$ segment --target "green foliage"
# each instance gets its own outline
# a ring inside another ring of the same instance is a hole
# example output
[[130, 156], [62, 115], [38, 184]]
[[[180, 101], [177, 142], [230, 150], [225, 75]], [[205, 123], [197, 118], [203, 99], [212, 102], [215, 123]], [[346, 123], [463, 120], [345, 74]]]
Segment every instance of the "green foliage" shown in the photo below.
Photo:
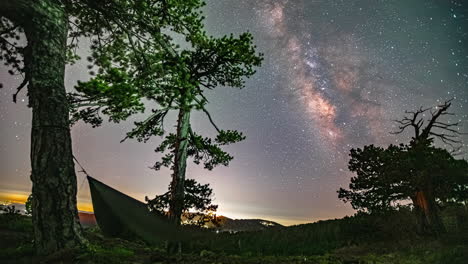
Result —
[[396, 134], [401, 134], [406, 128], [414, 128], [414, 135], [408, 145], [402, 144], [398, 146], [391, 145], [386, 148], [371, 146], [366, 146], [362, 149], [352, 149], [350, 155], [349, 170], [357, 174], [351, 178], [350, 190], [340, 188], [337, 196], [345, 202], [350, 202], [354, 209], [367, 212], [374, 212], [391, 210], [403, 202], [411, 201], [419, 223], [418, 228], [419, 232], [434, 236], [439, 236], [446, 231], [444, 225], [439, 216], [440, 207], [448, 203], [461, 203], [466, 202], [468, 193], [468, 162], [464, 160], [456, 160], [447, 150], [438, 148], [433, 145], [435, 139], [439, 139], [443, 143], [456, 149], [454, 144], [462, 144], [457, 138], [461, 133], [458, 128], [459, 122], [439, 121], [440, 117], [452, 114], [447, 111], [451, 105], [451, 99], [433, 108], [421, 109], [414, 111], [405, 111], [408, 116], [396, 121], [399, 125]]
[[16, 231], [23, 232], [32, 232], [32, 223], [31, 218], [23, 215], [20, 215], [17, 211], [13, 214], [5, 213], [0, 213], [0, 228]]
[[25, 211], [26, 215], [31, 216], [32, 214], [32, 210], [33, 210], [32, 208], [33, 196], [34, 195], [30, 194], [27, 199], [26, 203], [25, 204]]
[[[0, 59], [7, 68], [9, 68], [8, 73], [14, 75], [19, 73], [23, 73], [25, 70], [23, 61], [24, 61], [22, 54], [24, 51], [25, 47], [20, 45], [21, 36], [25, 31], [21, 28], [16, 26], [11, 21], [4, 17], [0, 15]], [[2, 88], [2, 84], [0, 82], [0, 88]]]
[[348, 167], [350, 171], [355, 172], [357, 176], [351, 178], [351, 182], [349, 186], [350, 190], [340, 188], [338, 197], [345, 202], [351, 202], [354, 209], [365, 210], [370, 212], [384, 210], [389, 210], [392, 206], [391, 202], [407, 199], [409, 191], [406, 184], [396, 185], [392, 183], [399, 180], [393, 178], [398, 156], [401, 152], [401, 148], [397, 146], [391, 145], [386, 149], [370, 145], [360, 149], [351, 149], [349, 163]]
[[32, 243], [26, 243], [22, 244], [18, 245], [20, 246], [14, 247], [0, 248], [0, 260], [3, 259], [14, 259], [18, 257], [19, 256], [23, 257], [26, 256], [34, 256], [35, 254], [34, 248]]
[[[212, 204], [213, 191], [208, 184], [201, 184], [192, 179], [186, 179], [184, 186], [185, 192], [184, 201], [183, 216], [185, 219], [184, 224], [201, 226], [205, 226], [207, 223], [216, 224], [215, 214], [219, 205]], [[148, 204], [148, 207], [151, 211], [159, 214], [165, 216], [169, 208], [170, 198], [170, 193], [169, 191], [161, 195], [157, 195], [154, 199], [145, 198]]]
[[391, 209], [401, 202], [409, 199], [419, 190], [427, 185], [433, 186], [436, 198], [443, 202], [453, 201], [458, 202], [466, 201], [468, 190], [468, 163], [464, 160], [457, 160], [446, 150], [426, 145], [416, 147], [403, 145], [397, 146], [391, 145], [387, 148], [377, 147], [370, 145], [360, 149], [352, 149], [350, 153], [349, 170], [357, 174], [351, 180], [348, 190], [340, 188], [338, 197], [345, 202], [351, 202], [353, 208], [371, 212]]
[[[124, 71], [120, 71], [116, 69], [112, 69], [106, 78], [101, 77], [97, 77], [87, 82], [78, 82], [77, 86], [75, 87], [77, 91], [85, 93], [92, 97], [96, 98], [95, 103], [101, 105], [109, 105], [101, 111], [110, 116], [110, 121], [117, 122], [124, 120], [133, 114], [142, 112], [144, 109], [143, 103], [138, 100], [137, 91], [135, 87], [127, 83], [128, 77]], [[74, 113], [72, 122], [82, 119], [95, 127], [100, 125], [103, 121], [98, 112], [98, 108], [85, 108]], [[78, 98], [70, 98], [71, 101], [76, 100], [81, 100]]]
[[[205, 169], [212, 170], [215, 166], [220, 165], [227, 166], [233, 157], [221, 149], [222, 146], [241, 141], [246, 138], [241, 132], [229, 130], [221, 130], [214, 141], [210, 138], [204, 138], [190, 130], [189, 144], [188, 148], [187, 155], [193, 158], [193, 162], [198, 165], [198, 164], [203, 163]], [[166, 153], [162, 160], [155, 163], [153, 169], [158, 170], [162, 167], [169, 167], [173, 165], [175, 153], [175, 147], [178, 139], [177, 139], [176, 134], [170, 133], [161, 143], [156, 150], [156, 152]]]
[[[322, 221], [315, 223], [276, 229], [271, 229], [259, 232], [219, 233], [210, 240], [198, 239], [183, 245], [183, 254], [179, 256], [168, 255], [163, 248], [153, 248], [143, 243], [104, 237], [98, 230], [84, 232], [90, 242], [89, 247], [74, 251], [67, 251], [62, 254], [44, 257], [34, 256], [33, 244], [31, 242], [32, 229], [13, 229], [9, 227], [23, 225], [25, 221], [32, 222], [30, 217], [22, 216], [15, 218], [20, 224], [5, 226], [6, 215], [0, 214], [0, 239], [0, 263], [203, 263], [207, 264], [218, 263], [246, 264], [263, 263], [307, 263], [316, 264], [363, 263], [367, 264], [386, 263], [462, 264], [466, 262], [468, 250], [467, 232], [453, 231], [464, 240], [446, 240], [438, 241], [425, 238], [403, 236], [411, 229], [403, 223], [415, 217], [403, 208], [396, 212], [390, 212], [380, 215], [359, 214], [341, 219]], [[445, 210], [443, 214], [452, 214], [460, 208], [456, 210]], [[468, 219], [466, 208], [459, 211]], [[460, 227], [465, 226], [467, 222], [459, 222]], [[239, 248], [239, 239], [243, 247]]]
[[449, 249], [443, 250], [439, 252], [434, 252], [432, 257], [433, 263], [448, 264], [454, 264], [458, 263], [460, 264], [465, 263], [468, 258], [468, 246], [459, 245]]
[[[197, 10], [202, 4], [197, 1], [179, 2], [180, 1], [169, 2], [164, 8], [171, 8], [170, 15], [175, 10], [182, 10], [176, 19], [165, 20], [158, 17], [153, 21], [145, 15], [141, 21], [130, 21], [130, 27], [141, 28], [147, 35], [131, 38], [125, 35], [138, 35], [141, 33], [120, 29], [121, 35], [112, 37], [111, 41], [102, 41], [92, 46], [93, 54], [88, 60], [99, 67], [97, 76], [86, 82], [81, 82], [75, 87], [77, 91], [69, 96], [74, 108], [72, 114], [74, 122], [80, 119], [98, 127], [102, 122], [101, 113], [107, 115], [110, 121], [119, 122], [134, 114], [144, 112], [151, 105], [143, 103], [148, 100], [156, 104], [148, 118], [140, 122], [135, 122], [135, 127], [128, 133], [126, 138], [132, 138], [145, 142], [153, 136], [161, 136], [165, 135], [164, 120], [170, 110], [204, 111], [219, 134], [213, 140], [199, 136], [190, 129], [190, 147], [188, 155], [192, 157], [196, 164], [203, 162], [205, 168], [212, 169], [218, 165], [227, 165], [233, 157], [222, 150], [221, 146], [238, 142], [246, 138], [237, 131], [218, 129], [204, 107], [208, 102], [204, 94], [205, 90], [210, 90], [220, 86], [244, 87], [244, 78], [252, 76], [255, 72], [254, 67], [260, 66], [263, 54], [256, 54], [251, 33], [242, 33], [237, 37], [232, 35], [216, 38], [208, 36], [202, 30], [202, 16]], [[156, 163], [154, 168], [158, 169], [162, 166], [170, 167], [174, 158], [174, 149], [179, 139], [170, 133], [165, 138], [156, 151], [161, 152], [167, 151], [161, 162]], [[187, 48], [181, 49], [179, 45], [173, 43], [171, 36], [174, 32], [185, 36]], [[80, 21], [91, 28], [100, 20]], [[118, 6], [114, 8], [122, 12], [126, 8]], [[143, 8], [143, 13], [150, 12]], [[167, 26], [167, 30], [160, 30]]]
[[[73, 107], [72, 115], [74, 121], [82, 120], [98, 127], [102, 122], [101, 113], [107, 115], [110, 121], [119, 122], [134, 114], [151, 112], [145, 120], [134, 123], [135, 127], [126, 135], [125, 139], [130, 138], [145, 142], [154, 136], [166, 136], [155, 150], [162, 153], [162, 159], [152, 167], [158, 171], [161, 167], [168, 167], [182, 174], [173, 177], [185, 178], [185, 167], [187, 156], [192, 158], [195, 164], [202, 163], [208, 171], [219, 165], [227, 166], [233, 158], [222, 147], [246, 139], [241, 132], [219, 129], [205, 107], [208, 102], [204, 92], [223, 86], [228, 86], [241, 89], [245, 84], [245, 79], [253, 75], [256, 67], [261, 65], [263, 55], [257, 53], [251, 33], [243, 33], [238, 36], [231, 35], [218, 38], [208, 36], [202, 26], [203, 17], [198, 10], [203, 4], [197, 1], [169, 1], [159, 7], [163, 12], [154, 18], [146, 14], [150, 5], [129, 5], [119, 1], [115, 11], [125, 13], [125, 9], [139, 8], [133, 14], [138, 20], [125, 21], [126, 28], [120, 26], [118, 17], [111, 41], [95, 40], [92, 45], [92, 55], [88, 60], [99, 67], [97, 75], [88, 82], [80, 83], [75, 87], [78, 92], [68, 95]], [[213, 139], [199, 135], [191, 129], [190, 118], [191, 111], [203, 111], [218, 134]], [[167, 114], [174, 110], [179, 112], [178, 127], [177, 133], [166, 133], [164, 124]], [[180, 35], [185, 37], [184, 49], [174, 43], [172, 36]], [[174, 181], [173, 192], [181, 192], [184, 181]], [[181, 199], [173, 195], [175, 201], [171, 206], [180, 210]], [[164, 16], [173, 14], [175, 19], [166, 20]], [[176, 155], [181, 155], [181, 159], [175, 165]], [[79, 21], [93, 28], [93, 23]], [[188, 139], [188, 145], [180, 144]], [[172, 214], [178, 218], [180, 212]], [[132, 28], [139, 29], [132, 32]], [[178, 131], [183, 127], [183, 132]]]
[[399, 252], [388, 254], [380, 254], [370, 253], [359, 258], [360, 263], [368, 263], [391, 264], [395, 263], [408, 264], [424, 264], [428, 263], [439, 264], [464, 264], [468, 256], [468, 246], [459, 246], [444, 248], [438, 247], [430, 248], [421, 246], [411, 250], [402, 250]]
[[[232, 35], [217, 40], [202, 34], [187, 39], [194, 39], [194, 50], [181, 50], [178, 55], [168, 54], [155, 50], [151, 53], [144, 54], [144, 58], [150, 58], [153, 63], [150, 67], [132, 70], [131, 66], [116, 68], [111, 66], [107, 68], [101, 68], [102, 73], [87, 83], [80, 83], [76, 88], [79, 93], [71, 94], [71, 102], [86, 102], [81, 109], [78, 103], [73, 114], [75, 120], [81, 119], [95, 126], [101, 125], [102, 119], [99, 115], [101, 111], [108, 116], [110, 120], [118, 122], [136, 113], [144, 111], [143, 100], [152, 100], [158, 104], [158, 108], [151, 109], [152, 113], [145, 121], [135, 122], [135, 128], [128, 133], [126, 138], [133, 138], [145, 142], [153, 136], [164, 136], [164, 119], [169, 111], [185, 108], [204, 111], [218, 132], [214, 142], [210, 139], [201, 137], [190, 129], [190, 149], [188, 154], [193, 157], [196, 164], [203, 162], [206, 169], [212, 169], [219, 164], [227, 165], [233, 157], [221, 150], [221, 146], [239, 142], [245, 138], [240, 132], [229, 130], [221, 130], [213, 123], [210, 114], [204, 109], [207, 102], [202, 88], [212, 89], [220, 85], [227, 85], [242, 88], [244, 84], [243, 77], [254, 74], [253, 66], [260, 66], [261, 57], [255, 54], [251, 34], [245, 33], [236, 38]], [[158, 169], [162, 166], [170, 167], [174, 156], [173, 151], [178, 140], [173, 134], [169, 134], [155, 151], [162, 152], [170, 150], [164, 157], [162, 161], [155, 164], [154, 168]], [[128, 74], [118, 73], [118, 78], [114, 78], [115, 74], [124, 70]], [[131, 74], [132, 71], [141, 71], [140, 75]], [[104, 85], [112, 82], [112, 86]]]
[[[201, 32], [202, 28], [202, 18], [197, 10], [205, 4], [200, 0], [180, 1], [133, 1], [112, 0], [103, 2], [87, 1], [67, 1], [67, 7], [70, 18], [70, 50], [75, 51], [78, 44], [77, 40], [83, 37], [90, 39], [91, 45], [91, 54], [88, 58], [90, 73], [95, 74], [93, 68], [97, 66], [98, 76], [87, 82], [79, 82], [76, 88], [77, 92], [69, 94], [69, 99], [73, 107], [72, 115], [74, 121], [81, 119], [96, 126], [102, 124], [102, 119], [99, 115], [100, 111], [109, 116], [110, 120], [117, 122], [122, 120], [133, 114], [143, 111], [143, 105], [139, 100], [142, 90], [149, 94], [153, 89], [159, 92], [160, 88], [148, 82], [149, 78], [160, 79], [162, 72], [160, 61], [169, 56], [172, 51], [171, 47], [165, 46], [173, 39], [166, 32], [185, 34]], [[135, 91], [140, 88], [140, 92]]]
[[94, 263], [121, 263], [131, 259], [135, 254], [133, 250], [120, 246], [105, 248], [99, 245], [89, 244], [85, 252], [78, 256], [78, 259], [92, 259]]
[[[202, 22], [203, 18], [198, 11], [205, 3], [199, 0], [142, 1], [130, 0], [112, 0], [100, 1], [82, 0], [63, 1], [65, 12], [68, 16], [68, 27], [69, 38], [67, 50], [68, 63], [73, 63], [80, 58], [77, 52], [79, 40], [88, 39], [91, 44], [90, 68], [97, 66], [99, 72], [116, 64], [124, 68], [134, 64], [131, 77], [138, 77], [139, 72], [134, 70], [139, 67], [144, 68], [147, 63], [142, 61], [140, 55], [150, 44], [147, 38], [149, 37], [161, 43], [165, 43], [171, 40], [171, 36], [161, 33], [165, 31], [181, 34], [202, 32], [203, 27]], [[3, 16], [0, 19], [0, 58], [10, 69], [9, 74], [25, 74], [25, 81], [21, 88], [25, 86], [29, 79], [27, 64], [25, 59], [29, 51], [29, 47], [19, 45], [25, 42], [19, 41], [24, 33], [24, 28], [17, 26]], [[75, 104], [80, 104], [84, 102], [71, 100]], [[91, 114], [83, 112], [82, 114]]]
[[[393, 252], [413, 248], [418, 245], [424, 246], [434, 240], [420, 236], [417, 232], [417, 218], [409, 207], [401, 207], [396, 210], [370, 214], [366, 213], [358, 213], [353, 216], [340, 219], [321, 221], [314, 223], [295, 226], [269, 229], [253, 232], [219, 233], [210, 241], [199, 241], [193, 247], [193, 251], [207, 249], [216, 252], [224, 252], [228, 254], [233, 254], [255, 256], [278, 255], [296, 256], [301, 255], [308, 256], [332, 252], [341, 248], [346, 256], [357, 254], [361, 256], [366, 252], [372, 252], [380, 256]], [[465, 209], [461, 210], [456, 214], [448, 209], [442, 212], [442, 218], [450, 217], [460, 214], [457, 218], [457, 229], [452, 230], [444, 236], [444, 245], [448, 245], [467, 244], [468, 230], [463, 228], [467, 220], [468, 215]], [[420, 258], [421, 252], [407, 252]], [[358, 248], [358, 252], [347, 252], [348, 249]]]

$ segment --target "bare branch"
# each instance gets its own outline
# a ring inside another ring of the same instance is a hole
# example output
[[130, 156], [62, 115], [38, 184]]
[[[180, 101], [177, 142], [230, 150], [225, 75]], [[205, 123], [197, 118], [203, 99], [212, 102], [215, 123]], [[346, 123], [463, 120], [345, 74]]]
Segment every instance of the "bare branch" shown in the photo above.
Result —
[[437, 125], [433, 125], [434, 128], [439, 128], [444, 130], [447, 131], [451, 132], [455, 134], [459, 133], [460, 132], [454, 129], [449, 128], [449, 126], [443, 126]]
[[27, 85], [29, 81], [28, 82], [28, 78], [24, 78], [22, 82], [18, 88], [17, 89], [16, 93], [14, 94], [13, 95], [13, 102], [16, 103], [17, 101], [17, 96], [22, 89]]
[[463, 152], [462, 150], [462, 146], [460, 145], [456, 147], [453, 147], [453, 148], [450, 152], [451, 155], [454, 156], [460, 156], [465, 154], [464, 150]]
[[457, 135], [451, 135], [440, 133], [438, 133], [430, 132], [430, 135], [432, 135], [438, 138], [443, 142], [446, 144], [450, 145], [451, 147], [455, 147], [451, 144], [459, 144], [462, 142], [459, 140], [454, 139], [457, 138]]
[[194, 100], [198, 103], [199, 103], [200, 106], [202, 110], [207, 116], [210, 122], [217, 131], [219, 133], [221, 131], [214, 122], [210, 114], [204, 107], [198, 99], [194, 98]]
[[[399, 120], [393, 120], [399, 125], [397, 131], [391, 132], [391, 134], [401, 134], [404, 130], [410, 126], [414, 128], [415, 135], [412, 139], [416, 141], [427, 140], [431, 136], [439, 139], [444, 143], [451, 146], [454, 150], [459, 149], [454, 145], [463, 143], [457, 138], [461, 135], [467, 134], [461, 132], [457, 129], [461, 122], [450, 123], [449, 121], [445, 122], [439, 120], [441, 116], [448, 115], [455, 115], [452, 113], [448, 112], [453, 99], [450, 99], [441, 104], [438, 105], [433, 108], [425, 108], [420, 107], [417, 111], [404, 111], [407, 115]], [[428, 118], [426, 123], [424, 117], [420, 116], [426, 112], [430, 112], [430, 118]], [[432, 131], [435, 129], [439, 130], [436, 132]]]
[[420, 115], [426, 112], [432, 108], [427, 108], [425, 109], [421, 107], [418, 110], [414, 111], [410, 111], [406, 110], [405, 113], [408, 116], [404, 116], [401, 120], [394, 120], [394, 122], [396, 122], [400, 124], [399, 129], [398, 131], [390, 132], [392, 134], [401, 134], [407, 127], [412, 126], [414, 129], [415, 134], [415, 138], [418, 138], [420, 136], [420, 132], [422, 125], [423, 127], [424, 122], [423, 118], [420, 118]]
[[443, 104], [436, 106], [437, 111], [431, 111], [431, 113], [432, 117], [429, 122], [423, 130], [423, 131], [421, 134], [421, 138], [428, 138], [429, 135], [434, 124], [437, 120], [443, 113], [447, 113], [448, 108], [452, 105], [451, 104], [452, 99], [449, 100], [444, 102]]

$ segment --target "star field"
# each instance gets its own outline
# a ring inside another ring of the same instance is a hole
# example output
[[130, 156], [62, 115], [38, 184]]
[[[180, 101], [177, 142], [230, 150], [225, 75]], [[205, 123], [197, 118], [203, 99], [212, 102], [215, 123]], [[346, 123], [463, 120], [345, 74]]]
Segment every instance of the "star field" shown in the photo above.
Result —
[[[425, 0], [403, 1], [247, 0], [208, 0], [205, 9], [207, 31], [216, 36], [249, 30], [253, 34], [259, 51], [265, 54], [264, 64], [242, 90], [221, 87], [207, 94], [210, 100], [208, 109], [220, 128], [242, 130], [248, 139], [228, 148], [235, 158], [228, 167], [217, 168], [210, 172], [194, 165], [188, 167], [187, 176], [212, 185], [221, 214], [238, 218], [266, 218], [285, 224], [301, 223], [353, 214], [352, 208], [338, 200], [336, 190], [348, 184], [350, 173], [346, 170], [349, 149], [367, 144], [386, 145], [393, 143], [407, 142], [412, 134], [390, 135], [397, 128], [392, 120], [403, 117], [404, 111], [437, 104], [454, 97], [452, 112], [457, 114], [452, 120], [462, 122], [461, 131], [468, 131], [468, 4], [463, 1], [447, 1]], [[155, 172], [148, 168], [159, 157], [153, 151], [160, 139], [154, 139], [146, 144], [130, 141], [119, 143], [134, 120], [140, 120], [136, 117], [122, 124], [106, 124], [102, 127], [94, 129], [84, 124], [77, 124], [72, 131], [75, 154], [91, 175], [139, 199], [165, 191], [170, 179], [170, 172], [166, 170]], [[26, 109], [27, 99], [24, 93], [16, 105], [10, 101], [20, 77], [9, 76], [6, 69], [0, 67], [0, 79], [7, 84], [0, 92], [0, 154], [0, 192], [29, 192], [29, 155], [30, 109]], [[67, 89], [71, 90], [76, 80], [87, 80], [86, 63], [82, 62], [67, 68]], [[194, 129], [208, 135], [214, 134], [203, 114], [195, 114], [192, 120]], [[89, 202], [89, 192], [85, 183], [79, 190], [79, 202]], [[78, 173], [79, 188], [84, 176]], [[87, 50], [83, 46], [80, 52], [85, 55]], [[468, 136], [460, 138], [467, 144]], [[468, 158], [466, 153], [459, 158]]]

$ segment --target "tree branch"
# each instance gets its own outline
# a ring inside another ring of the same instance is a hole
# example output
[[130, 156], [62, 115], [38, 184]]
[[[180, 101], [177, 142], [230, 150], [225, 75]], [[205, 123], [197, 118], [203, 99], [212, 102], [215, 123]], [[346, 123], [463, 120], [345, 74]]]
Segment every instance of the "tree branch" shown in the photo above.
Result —
[[20, 85], [17, 89], [16, 93], [14, 94], [13, 95], [13, 102], [16, 103], [17, 101], [17, 96], [20, 91], [27, 85], [29, 81], [28, 78], [25, 77]]
[[[450, 99], [434, 107], [436, 109], [430, 108], [423, 109], [422, 107], [415, 111], [405, 111], [405, 113], [410, 115], [405, 116], [400, 120], [393, 120], [399, 125], [398, 130], [390, 133], [393, 134], [400, 134], [408, 127], [414, 127], [415, 134], [412, 140], [414, 142], [418, 142], [428, 140], [431, 136], [437, 138], [453, 148], [453, 153], [458, 152], [460, 148], [456, 146], [463, 142], [457, 138], [468, 133], [459, 132], [460, 121], [452, 123], [449, 121], [444, 122], [439, 120], [443, 115], [455, 115], [452, 113], [448, 112], [453, 99]], [[428, 112], [432, 115], [427, 119], [427, 123], [424, 127], [425, 122], [424, 117], [421, 117], [422, 114]]]
[[431, 113], [432, 116], [427, 126], [424, 128], [422, 133], [421, 134], [421, 138], [428, 138], [429, 135], [434, 124], [441, 115], [445, 113], [446, 114], [448, 114], [447, 111], [450, 106], [451, 106], [451, 101], [454, 99], [450, 99], [450, 100], [444, 102], [444, 104], [436, 106], [437, 111], [433, 112], [432, 110]]
[[194, 98], [194, 100], [198, 103], [202, 110], [207, 116], [210, 122], [216, 130], [219, 134], [221, 130], [220, 130], [214, 122], [210, 114], [204, 107], [198, 99]]
[[415, 138], [418, 138], [420, 135], [420, 130], [424, 123], [423, 117], [418, 119], [419, 115], [424, 113], [430, 109], [430, 108], [423, 109], [421, 106], [417, 111], [405, 111], [406, 114], [410, 114], [410, 116], [404, 116], [402, 120], [394, 120], [394, 122], [398, 122], [401, 126], [399, 126], [399, 130], [394, 132], [389, 132], [392, 134], [401, 134], [407, 127], [412, 126], [414, 129], [415, 134]]

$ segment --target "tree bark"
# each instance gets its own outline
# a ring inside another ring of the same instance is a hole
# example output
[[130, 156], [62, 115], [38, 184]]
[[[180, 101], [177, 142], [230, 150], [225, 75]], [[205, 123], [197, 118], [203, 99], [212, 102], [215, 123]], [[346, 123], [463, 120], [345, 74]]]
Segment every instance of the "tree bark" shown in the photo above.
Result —
[[[28, 54], [23, 54], [27, 62], [26, 68], [29, 81], [28, 89], [29, 101], [32, 111], [31, 151], [30, 155], [32, 171], [31, 175], [33, 200], [33, 214], [34, 240], [37, 253], [42, 254], [49, 254], [67, 248], [71, 248], [85, 243], [78, 217], [76, 202], [77, 186], [73, 160], [69, 120], [69, 106], [67, 102], [64, 81], [66, 58], [66, 45], [68, 30], [68, 21], [66, 12], [60, 1], [48, 0], [8, 0], [3, 0], [0, 4], [8, 10], [0, 13], [24, 29], [28, 43]], [[7, 14], [9, 8], [11, 12]]]
[[445, 229], [439, 215], [439, 211], [434, 197], [431, 190], [426, 190], [422, 191], [417, 191], [412, 198], [418, 220], [419, 232], [423, 234], [434, 235], [436, 237], [445, 232]]
[[[182, 212], [184, 207], [184, 200], [185, 194], [184, 190], [187, 159], [188, 140], [190, 124], [190, 111], [189, 104], [186, 99], [182, 99], [183, 103], [179, 111], [177, 126], [177, 141], [175, 147], [175, 156], [174, 161], [173, 174], [170, 191], [171, 191], [171, 195], [169, 213], [169, 217], [176, 225], [180, 225]], [[190, 98], [188, 91], [184, 98]]]

